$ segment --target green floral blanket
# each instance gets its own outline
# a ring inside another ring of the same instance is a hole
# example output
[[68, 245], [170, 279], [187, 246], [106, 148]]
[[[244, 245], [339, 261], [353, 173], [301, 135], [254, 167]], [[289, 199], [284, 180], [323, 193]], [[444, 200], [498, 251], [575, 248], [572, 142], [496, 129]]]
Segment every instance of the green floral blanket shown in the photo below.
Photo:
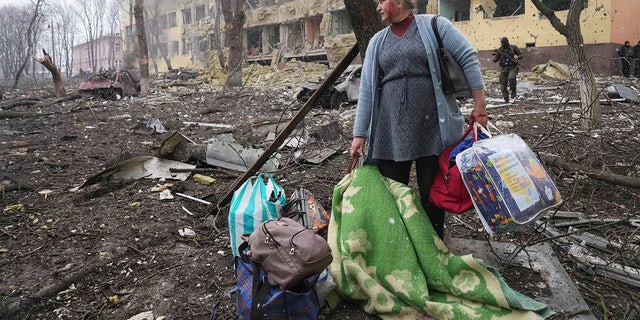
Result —
[[377, 315], [384, 319], [416, 319], [425, 314], [436, 319], [542, 319], [554, 314], [547, 306], [511, 289], [496, 270], [469, 255], [457, 256], [449, 252], [432, 227], [415, 191], [408, 186], [383, 177], [375, 166], [364, 166], [348, 174], [333, 190], [332, 217], [329, 227], [328, 241], [332, 249], [333, 261], [329, 268], [342, 296], [360, 305], [367, 313]]

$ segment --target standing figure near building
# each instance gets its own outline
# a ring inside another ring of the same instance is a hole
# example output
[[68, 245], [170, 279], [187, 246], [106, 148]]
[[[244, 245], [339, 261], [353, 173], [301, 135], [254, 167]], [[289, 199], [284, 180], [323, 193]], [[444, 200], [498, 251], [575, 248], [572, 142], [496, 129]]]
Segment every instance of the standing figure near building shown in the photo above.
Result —
[[622, 74], [625, 78], [630, 76], [630, 64], [632, 60], [633, 53], [633, 49], [630, 45], [630, 41], [625, 41], [623, 46], [620, 47], [617, 51], [618, 56], [621, 58]]
[[509, 41], [507, 37], [500, 38], [501, 44], [499, 48], [494, 50], [492, 62], [497, 62], [501, 68], [499, 82], [500, 80], [501, 89], [504, 100], [507, 104], [509, 102], [509, 98], [516, 98], [517, 75], [519, 71], [519, 62], [522, 58], [522, 54], [519, 48], [515, 45], [510, 45]]
[[638, 43], [630, 50], [633, 52], [634, 70], [634, 75], [636, 78], [640, 77], [640, 41], [636, 42]]

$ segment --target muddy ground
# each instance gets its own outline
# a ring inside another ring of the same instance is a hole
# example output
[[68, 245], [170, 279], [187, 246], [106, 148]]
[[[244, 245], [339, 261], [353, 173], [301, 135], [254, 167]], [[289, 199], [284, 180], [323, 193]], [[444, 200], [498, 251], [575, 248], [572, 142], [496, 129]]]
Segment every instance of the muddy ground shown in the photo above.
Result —
[[[152, 188], [172, 182], [170, 190], [218, 204], [242, 172], [207, 165], [193, 156], [186, 162], [197, 164], [198, 172], [216, 180], [209, 186], [190, 178], [180, 181], [141, 178], [134, 181], [104, 181], [73, 191], [96, 174], [131, 157], [154, 155], [163, 141], [177, 131], [200, 145], [219, 134], [232, 133], [237, 142], [247, 147], [266, 148], [270, 145], [263, 129], [267, 123], [281, 131], [301, 106], [295, 100], [296, 85], [224, 89], [196, 81], [187, 83], [155, 80], [149, 97], [109, 100], [83, 95], [74, 99], [74, 83], [67, 83], [70, 99], [61, 100], [52, 96], [51, 85], [46, 81], [21, 85], [20, 91], [4, 88], [0, 125], [0, 209], [0, 319], [125, 319], [150, 310], [156, 319], [209, 319], [213, 305], [235, 284], [226, 225], [228, 209], [212, 210], [211, 206], [179, 196], [163, 201]], [[490, 101], [490, 118], [500, 131], [518, 133], [535, 152], [551, 154], [605, 176], [614, 173], [632, 180], [640, 178], [640, 106], [631, 102], [603, 101], [603, 127], [592, 132], [579, 129], [577, 103], [561, 103], [561, 98], [577, 99], [574, 83], [548, 80], [536, 83], [535, 90], [522, 95], [516, 103], [504, 106], [499, 100]], [[626, 186], [546, 163], [547, 170], [565, 198], [561, 211], [582, 213], [591, 223], [577, 226], [623, 247], [606, 251], [589, 248], [591, 254], [612, 263], [635, 267], [640, 265], [637, 248], [640, 243], [638, 228], [626, 220], [639, 219], [640, 191], [630, 184]], [[287, 192], [305, 186], [330, 208], [332, 188], [343, 178], [349, 160], [347, 155], [355, 105], [332, 109], [313, 109], [301, 124], [312, 138], [302, 147], [281, 149], [281, 167], [274, 175]], [[549, 242], [597, 319], [640, 319], [638, 287], [584, 269], [568, 254], [566, 242], [577, 242], [562, 234], [551, 241], [542, 227], [525, 226], [512, 233], [489, 237], [473, 211], [458, 216], [448, 215], [447, 237], [503, 241], [526, 245], [541, 242]], [[533, 272], [509, 266], [501, 271], [509, 285], [532, 297], [540, 288]], [[338, 151], [319, 165], [296, 161], [295, 150], [320, 150], [330, 145]], [[336, 310], [322, 309], [322, 319], [375, 319], [346, 304]], [[235, 306], [232, 299], [223, 299], [217, 319], [233, 319]], [[158, 133], [140, 131], [151, 117], [158, 118], [168, 132]], [[322, 128], [336, 120], [342, 133], [322, 141]], [[633, 84], [630, 79], [600, 78], [598, 85], [602, 90], [612, 83]], [[499, 97], [494, 76], [487, 75], [488, 96]], [[188, 125], [184, 122], [227, 124], [231, 127]], [[195, 231], [195, 236], [183, 236], [178, 232], [185, 227]], [[558, 311], [557, 320], [575, 316]]]

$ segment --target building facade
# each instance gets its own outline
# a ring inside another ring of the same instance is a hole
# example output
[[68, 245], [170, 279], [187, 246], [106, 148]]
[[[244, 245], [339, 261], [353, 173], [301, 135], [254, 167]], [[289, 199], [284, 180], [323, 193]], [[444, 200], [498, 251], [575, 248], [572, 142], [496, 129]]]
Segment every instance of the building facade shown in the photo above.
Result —
[[[356, 42], [343, 0], [245, 0], [246, 18], [243, 37], [246, 62], [273, 63], [283, 59], [295, 59], [326, 62], [330, 67], [338, 62]], [[425, 6], [419, 12], [437, 13], [451, 20], [469, 39], [478, 51], [482, 66], [489, 69], [498, 68], [490, 59], [492, 50], [499, 46], [499, 38], [506, 36], [526, 53], [522, 65], [526, 70], [551, 60], [572, 65], [570, 54], [565, 39], [537, 9], [529, 0], [448, 0], [432, 1], [417, 1]], [[152, 72], [164, 72], [170, 68], [203, 68], [217, 62], [217, 52], [224, 49], [224, 20], [217, 0], [157, 0], [145, 4], [147, 36], [150, 53], [150, 67]], [[616, 50], [626, 39], [634, 44], [640, 40], [640, 21], [636, 17], [640, 9], [640, 1], [612, 0], [586, 1], [587, 5], [581, 16], [581, 28], [587, 54], [596, 74], [619, 74]], [[135, 28], [132, 24], [132, 0], [122, 0], [123, 41], [127, 48], [134, 48]], [[555, 11], [561, 21], [565, 22], [571, 0], [541, 0]]]
[[98, 72], [101, 70], [118, 69], [122, 66], [123, 58], [123, 52], [121, 42], [121, 34], [110, 36], [104, 36], [92, 42], [88, 42], [74, 46], [72, 50], [73, 58], [73, 73], [75, 74], [81, 71], [86, 72]]

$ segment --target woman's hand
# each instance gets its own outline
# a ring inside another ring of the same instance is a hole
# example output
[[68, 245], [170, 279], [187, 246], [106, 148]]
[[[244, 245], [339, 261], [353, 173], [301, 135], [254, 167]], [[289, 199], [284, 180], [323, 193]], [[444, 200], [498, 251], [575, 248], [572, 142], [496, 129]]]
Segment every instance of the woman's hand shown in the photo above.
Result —
[[354, 137], [352, 143], [350, 150], [350, 154], [351, 158], [353, 158], [357, 156], [362, 156], [364, 153], [365, 138], [363, 137]]
[[485, 95], [483, 89], [475, 89], [471, 91], [471, 93], [474, 100], [474, 107], [471, 113], [471, 120], [477, 122], [483, 126], [486, 127], [488, 121], [488, 117], [486, 107], [486, 100]]
[[478, 109], [474, 108], [471, 113], [471, 120], [477, 122], [483, 126], [486, 127], [488, 120], [488, 116], [486, 110], [483, 112], [478, 111]]

